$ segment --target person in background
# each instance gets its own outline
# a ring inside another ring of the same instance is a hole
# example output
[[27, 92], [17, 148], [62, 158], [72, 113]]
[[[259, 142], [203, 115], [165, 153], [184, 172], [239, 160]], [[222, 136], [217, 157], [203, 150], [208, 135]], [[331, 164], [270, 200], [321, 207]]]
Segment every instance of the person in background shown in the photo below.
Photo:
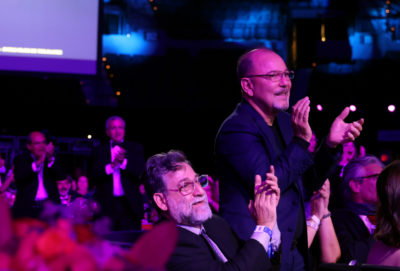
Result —
[[64, 178], [59, 180], [57, 180], [57, 186], [60, 197], [60, 203], [65, 206], [69, 206], [76, 198], [77, 196], [76, 192], [72, 191], [72, 177], [68, 175]]
[[89, 166], [88, 176], [91, 183], [90, 187], [94, 188], [94, 199], [99, 203], [101, 215], [110, 218], [113, 230], [141, 230], [141, 221], [143, 217], [143, 205], [142, 196], [139, 189], [141, 183], [140, 177], [144, 171], [145, 159], [143, 146], [139, 143], [125, 140], [125, 120], [119, 116], [112, 116], [107, 119], [105, 124], [106, 134], [109, 139], [105, 144], [101, 144], [94, 148], [89, 158], [88, 168]]
[[363, 157], [351, 160], [345, 167], [343, 174], [343, 180], [346, 185], [345, 195], [346, 197], [346, 204], [344, 208], [332, 211], [332, 219], [339, 242], [341, 250], [341, 257], [339, 262], [347, 264], [352, 263], [362, 264], [366, 262], [369, 251], [374, 242], [373, 235], [375, 228], [375, 223], [376, 208], [378, 200], [377, 198], [376, 181], [384, 166], [378, 158], [372, 155], [367, 155]]
[[306, 223], [307, 227], [308, 247], [311, 249], [311, 270], [318, 270], [319, 264], [322, 263], [336, 263], [341, 254], [340, 247], [332, 221], [331, 217], [331, 213], [328, 208], [330, 192], [330, 183], [328, 178], [322, 187], [314, 193], [310, 201], [310, 210], [309, 214], [306, 214], [307, 219]]
[[377, 185], [378, 204], [376, 229], [374, 235], [374, 237], [377, 241], [372, 247], [369, 252], [367, 260], [368, 265], [369, 264], [400, 267], [400, 160], [395, 160], [385, 167], [379, 176], [377, 181]]
[[274, 252], [278, 250], [280, 242], [280, 234], [276, 221], [276, 207], [279, 201], [280, 192], [272, 165], [264, 183], [259, 175], [255, 178], [254, 198], [249, 207], [257, 225], [250, 239], [246, 243], [239, 240], [229, 225], [224, 219], [212, 214], [206, 193], [203, 187], [207, 185], [207, 176], [197, 174], [183, 153], [174, 149], [166, 153], [156, 154], [149, 158], [146, 164], [145, 182], [146, 189], [158, 208], [161, 216], [177, 224], [179, 235], [177, 245], [167, 264], [167, 270], [189, 270], [193, 271], [214, 270], [270, 270], [272, 266], [270, 260]]
[[207, 177], [208, 179], [208, 185], [203, 189], [206, 191], [208, 199], [212, 212], [218, 214], [219, 208], [219, 183], [217, 179], [213, 179], [212, 177], [208, 175]]
[[12, 211], [14, 217], [29, 217], [38, 218], [42, 210], [45, 201], [51, 201], [59, 205], [60, 201], [56, 180], [63, 179], [64, 173], [63, 165], [60, 160], [55, 154], [55, 148], [52, 142], [48, 142], [44, 133], [39, 131], [33, 131], [29, 134], [26, 146], [28, 151], [15, 157], [13, 163], [13, 170], [16, 187], [17, 189], [15, 202]]
[[6, 164], [6, 157], [5, 153], [0, 153], [0, 195], [10, 189], [15, 191], [15, 182], [14, 178], [13, 169], [8, 169], [7, 165]]
[[341, 155], [338, 163], [337, 164], [336, 168], [331, 176], [329, 177], [331, 181], [331, 191], [332, 197], [330, 197], [330, 204], [331, 210], [339, 209], [344, 208], [346, 204], [345, 199], [344, 191], [346, 190], [346, 185], [343, 181], [343, 172], [346, 165], [352, 160], [362, 156], [359, 155], [359, 149], [355, 142], [348, 142], [342, 145]]
[[309, 148], [308, 146], [308, 151], [313, 154], [314, 153], [316, 152], [318, 143], [318, 140], [314, 131], [312, 132], [312, 136], [311, 138]]
[[81, 175], [77, 178], [76, 185], [76, 193], [81, 197], [86, 197], [88, 196], [90, 191], [89, 190], [89, 183], [88, 179], [86, 175]]

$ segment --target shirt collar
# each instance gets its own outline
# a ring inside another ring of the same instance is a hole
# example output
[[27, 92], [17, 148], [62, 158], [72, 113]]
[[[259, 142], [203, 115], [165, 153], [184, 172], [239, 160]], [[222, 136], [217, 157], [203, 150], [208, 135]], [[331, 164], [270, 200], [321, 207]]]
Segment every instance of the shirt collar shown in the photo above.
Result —
[[201, 224], [201, 228], [189, 226], [187, 225], [182, 225], [178, 224], [177, 226], [178, 226], [187, 230], [197, 235], [200, 235], [202, 230], [204, 230], [203, 224], [202, 226]]

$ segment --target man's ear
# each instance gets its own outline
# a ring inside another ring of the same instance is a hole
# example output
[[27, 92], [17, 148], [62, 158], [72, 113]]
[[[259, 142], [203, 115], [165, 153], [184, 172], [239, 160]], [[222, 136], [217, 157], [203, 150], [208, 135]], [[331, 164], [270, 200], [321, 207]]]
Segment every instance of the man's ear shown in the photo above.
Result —
[[351, 191], [355, 193], [359, 193], [360, 191], [360, 186], [361, 186], [360, 182], [354, 180], [350, 180], [349, 185]]
[[153, 195], [153, 199], [154, 201], [161, 210], [166, 211], [168, 210], [168, 207], [166, 203], [166, 200], [163, 194], [161, 193], [156, 193]]
[[251, 97], [254, 95], [253, 90], [253, 85], [252, 81], [248, 78], [241, 78], [241, 80], [240, 81], [243, 92], [248, 96]]

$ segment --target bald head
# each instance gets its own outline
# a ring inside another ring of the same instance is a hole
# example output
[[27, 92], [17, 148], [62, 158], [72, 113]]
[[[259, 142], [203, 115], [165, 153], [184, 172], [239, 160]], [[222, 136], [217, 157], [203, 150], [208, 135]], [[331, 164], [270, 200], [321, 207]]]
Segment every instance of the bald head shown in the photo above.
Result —
[[237, 76], [239, 80], [247, 75], [255, 74], [257, 71], [257, 66], [266, 59], [271, 58], [271, 60], [275, 60], [277, 59], [283, 62], [282, 58], [277, 54], [271, 50], [267, 48], [256, 48], [244, 54], [239, 58], [237, 66]]

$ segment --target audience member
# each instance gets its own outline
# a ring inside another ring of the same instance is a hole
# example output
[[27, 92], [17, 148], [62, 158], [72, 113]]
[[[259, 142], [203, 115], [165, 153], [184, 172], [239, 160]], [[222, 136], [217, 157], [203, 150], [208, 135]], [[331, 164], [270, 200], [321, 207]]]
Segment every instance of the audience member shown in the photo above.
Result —
[[343, 180], [346, 185], [345, 196], [346, 194], [346, 205], [344, 208], [332, 211], [332, 218], [339, 242], [341, 250], [341, 257], [339, 261], [347, 264], [352, 261], [361, 264], [366, 262], [368, 253], [373, 243], [373, 239], [372, 235], [375, 229], [375, 219], [377, 199], [376, 185], [376, 181], [384, 166], [379, 159], [372, 155], [367, 155], [363, 157], [351, 160], [346, 166], [343, 173]]
[[86, 175], [81, 175], [77, 178], [76, 185], [76, 193], [81, 197], [88, 197], [90, 193], [89, 187], [89, 183], [88, 178]]
[[72, 202], [77, 196], [76, 192], [72, 191], [72, 179], [69, 175], [64, 178], [56, 181], [58, 190], [60, 197], [60, 202], [62, 205], [69, 206]]
[[45, 201], [49, 200], [55, 203], [60, 203], [59, 194], [57, 188], [56, 180], [63, 178], [64, 171], [60, 159], [55, 156], [55, 148], [52, 142], [47, 142], [45, 134], [39, 131], [32, 131], [28, 137], [26, 146], [29, 152], [23, 153], [15, 157], [13, 164], [13, 171], [17, 190], [15, 202], [13, 206], [13, 217], [32, 217], [36, 218], [39, 216]]
[[329, 177], [331, 181], [331, 189], [332, 197], [330, 197], [330, 206], [332, 210], [344, 208], [346, 203], [345, 198], [344, 192], [346, 184], [344, 184], [343, 179], [343, 171], [348, 162], [358, 157], [358, 150], [357, 145], [353, 142], [348, 142], [344, 144], [343, 143], [340, 158], [332, 175]]
[[156, 204], [162, 216], [173, 221], [178, 224], [179, 237], [177, 246], [167, 265], [167, 270], [269, 270], [272, 266], [268, 256], [278, 248], [280, 242], [276, 219], [276, 209], [279, 199], [280, 191], [277, 185], [277, 181], [272, 165], [270, 172], [266, 174], [266, 181], [262, 183], [260, 175], [255, 178], [255, 198], [250, 207], [257, 224], [250, 239], [245, 243], [240, 242], [227, 222], [221, 218], [213, 214], [208, 203], [206, 192], [203, 188], [207, 183], [208, 179], [195, 173], [191, 165], [182, 152], [172, 150], [167, 153], [163, 153], [152, 156], [146, 163], [146, 189]]
[[312, 132], [312, 134], [309, 144], [310, 142], [309, 148], [308, 146], [308, 151], [313, 154], [316, 152], [318, 143], [318, 140], [315, 133], [316, 132]]
[[6, 162], [5, 155], [4, 153], [0, 153], [0, 190], [3, 185], [5, 180], [6, 172], [7, 174]]
[[[264, 176], [270, 165], [274, 165], [280, 188], [282, 192], [280, 204], [278, 206], [278, 224], [282, 233], [282, 270], [303, 270], [308, 268], [308, 254], [306, 232], [305, 213], [303, 202], [303, 195], [319, 189], [330, 173], [331, 168], [336, 164], [338, 151], [336, 147], [341, 144], [351, 141], [358, 137], [362, 129], [363, 119], [350, 123], [343, 122], [349, 113], [349, 107], [345, 108], [332, 124], [328, 136], [320, 142], [318, 150], [313, 156], [308, 150], [309, 145], [312, 135], [312, 130], [309, 124], [310, 101], [308, 97], [301, 99], [293, 106], [291, 115], [285, 112], [289, 107], [289, 98], [294, 72], [287, 69], [286, 64], [280, 56], [266, 48], [253, 49], [241, 57], [238, 63], [237, 72], [242, 91], [242, 100], [231, 115], [225, 120], [218, 132], [215, 147], [218, 176], [220, 183], [220, 211], [223, 217], [227, 219], [241, 238], [248, 239], [255, 225], [247, 208], [248, 203], [252, 197], [254, 175], [258, 174]], [[305, 173], [309, 174], [302, 178]]]
[[209, 205], [210, 203], [210, 207], [213, 213], [218, 214], [219, 208], [219, 182], [217, 179], [213, 179], [211, 176], [207, 175], [208, 181], [208, 185], [203, 189], [206, 191], [208, 199]]
[[101, 214], [110, 218], [112, 223], [113, 230], [140, 230], [143, 216], [143, 206], [142, 197], [139, 190], [140, 181], [140, 177], [144, 170], [145, 161], [143, 148], [141, 144], [125, 140], [125, 123], [124, 119], [118, 116], [112, 116], [107, 119], [105, 124], [106, 134], [110, 139], [106, 144], [102, 144], [94, 148], [90, 156], [89, 163], [89, 179], [95, 188], [94, 198], [97, 200], [100, 206]]
[[340, 247], [331, 218], [331, 214], [328, 208], [330, 193], [330, 181], [327, 179], [321, 189], [315, 192], [310, 201], [310, 213], [307, 217], [307, 227], [308, 247], [311, 248], [311, 258], [312, 270], [318, 270], [319, 263], [334, 263], [340, 258]]
[[10, 169], [9, 170], [6, 164], [6, 157], [4, 153], [0, 153], [0, 194], [4, 193], [5, 192], [10, 188], [14, 190], [15, 190], [15, 184], [14, 179], [13, 172], [12, 168]]
[[371, 248], [368, 256], [367, 263], [370, 264], [400, 267], [400, 160], [395, 160], [384, 169], [379, 176], [377, 182], [377, 194], [378, 198], [377, 219], [376, 229], [374, 235], [374, 236], [377, 241]]

